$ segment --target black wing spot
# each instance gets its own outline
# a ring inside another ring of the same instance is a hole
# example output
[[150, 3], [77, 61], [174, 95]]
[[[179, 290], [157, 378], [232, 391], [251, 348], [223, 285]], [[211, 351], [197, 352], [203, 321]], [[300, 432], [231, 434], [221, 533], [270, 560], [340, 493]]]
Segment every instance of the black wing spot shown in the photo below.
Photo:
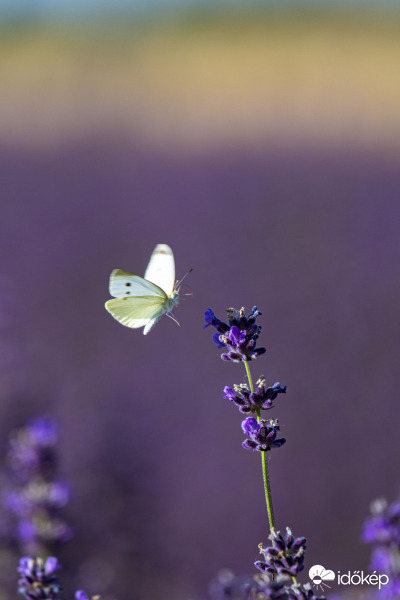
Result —
[[129, 291], [128, 291], [126, 292], [128, 296], [131, 292]]
[[128, 282], [125, 284], [127, 287], [131, 286], [131, 284], [132, 283]]

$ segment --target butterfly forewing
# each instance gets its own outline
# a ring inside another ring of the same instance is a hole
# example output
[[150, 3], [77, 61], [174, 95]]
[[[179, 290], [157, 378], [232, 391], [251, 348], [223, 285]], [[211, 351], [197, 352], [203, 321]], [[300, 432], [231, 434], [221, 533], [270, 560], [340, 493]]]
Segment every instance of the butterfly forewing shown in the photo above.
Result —
[[109, 288], [110, 294], [116, 298], [120, 298], [132, 296], [159, 296], [166, 299], [166, 294], [163, 289], [151, 282], [138, 276], [119, 269], [114, 269], [110, 276]]
[[158, 244], [152, 254], [144, 276], [144, 278], [162, 288], [169, 297], [172, 294], [175, 282], [175, 266], [173, 253], [170, 247], [165, 244]]
[[111, 299], [104, 305], [110, 314], [122, 324], [131, 328], [137, 328], [145, 326], [155, 321], [151, 326], [160, 318], [165, 311], [165, 299], [159, 296], [143, 296], [139, 297], [128, 297]]

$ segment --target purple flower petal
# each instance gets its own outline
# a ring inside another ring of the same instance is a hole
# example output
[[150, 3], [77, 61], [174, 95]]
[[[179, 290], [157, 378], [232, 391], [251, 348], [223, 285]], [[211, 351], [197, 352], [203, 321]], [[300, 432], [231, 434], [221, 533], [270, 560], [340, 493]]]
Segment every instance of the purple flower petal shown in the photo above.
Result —
[[251, 436], [255, 430], [259, 427], [257, 421], [258, 420], [253, 417], [249, 417], [242, 421], [241, 426], [245, 434]]
[[57, 570], [61, 568], [61, 566], [58, 562], [58, 559], [55, 557], [51, 557], [51, 556], [47, 558], [45, 565], [45, 573], [48, 575], [52, 574]]

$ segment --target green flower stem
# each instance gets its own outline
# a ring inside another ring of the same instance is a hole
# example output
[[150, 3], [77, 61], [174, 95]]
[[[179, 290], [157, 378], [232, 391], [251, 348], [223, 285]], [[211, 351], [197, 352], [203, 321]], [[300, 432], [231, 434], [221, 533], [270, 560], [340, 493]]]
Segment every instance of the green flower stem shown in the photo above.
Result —
[[[267, 452], [261, 452], [263, 477], [265, 494], [268, 515], [270, 530], [275, 530], [275, 523], [272, 500], [268, 468], [267, 456]], [[251, 392], [255, 391], [248, 361], [244, 361], [245, 366]], [[257, 421], [261, 423], [261, 409], [257, 407], [256, 411], [257, 415]]]

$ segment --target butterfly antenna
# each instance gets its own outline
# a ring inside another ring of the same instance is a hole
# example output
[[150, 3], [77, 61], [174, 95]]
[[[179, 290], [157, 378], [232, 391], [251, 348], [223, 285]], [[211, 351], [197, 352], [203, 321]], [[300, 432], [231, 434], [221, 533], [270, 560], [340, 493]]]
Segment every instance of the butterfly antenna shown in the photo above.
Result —
[[180, 323], [169, 313], [167, 313], [166, 316], [170, 318], [179, 326], [180, 326]]
[[187, 272], [181, 279], [182, 280], [177, 281], [175, 287], [175, 288], [178, 292], [180, 288], [182, 283], [188, 274], [192, 272], [193, 270], [193, 268], [190, 268]]

